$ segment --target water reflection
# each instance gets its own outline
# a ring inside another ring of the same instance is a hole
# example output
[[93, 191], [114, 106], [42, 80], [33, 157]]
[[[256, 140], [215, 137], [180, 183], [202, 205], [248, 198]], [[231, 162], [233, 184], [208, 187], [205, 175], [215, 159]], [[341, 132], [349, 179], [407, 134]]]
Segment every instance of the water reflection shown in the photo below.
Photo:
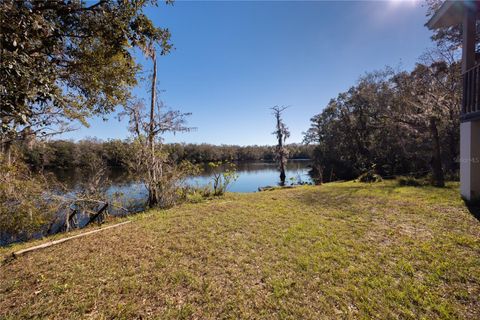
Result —
[[[253, 192], [257, 191], [259, 187], [278, 185], [280, 183], [277, 165], [273, 162], [240, 162], [236, 163], [238, 178], [229, 188], [228, 192]], [[108, 172], [108, 194], [113, 195], [117, 195], [121, 194], [131, 199], [144, 199], [147, 194], [145, 187], [137, 180], [121, 168], [110, 168]], [[311, 183], [312, 179], [309, 174], [311, 161], [307, 160], [290, 160], [287, 165], [286, 172], [287, 177], [286, 180], [287, 184], [294, 183]], [[67, 189], [74, 190], [80, 186], [88, 177], [79, 170], [56, 170], [54, 173], [59, 181], [65, 185]], [[203, 167], [203, 171], [200, 175], [187, 179], [187, 183], [194, 186], [205, 186], [211, 182], [212, 169], [206, 164]]]
[[[237, 163], [237, 172], [239, 176], [237, 180], [232, 184], [228, 191], [233, 192], [257, 192], [259, 187], [272, 186], [280, 185], [279, 171], [275, 162], [243, 162], [241, 163]], [[299, 183], [311, 183], [312, 179], [309, 174], [311, 161], [307, 160], [292, 160], [288, 162], [286, 169], [286, 184]], [[188, 180], [188, 183], [192, 185], [204, 186], [211, 182], [211, 171], [207, 169], [199, 176], [193, 177]]]

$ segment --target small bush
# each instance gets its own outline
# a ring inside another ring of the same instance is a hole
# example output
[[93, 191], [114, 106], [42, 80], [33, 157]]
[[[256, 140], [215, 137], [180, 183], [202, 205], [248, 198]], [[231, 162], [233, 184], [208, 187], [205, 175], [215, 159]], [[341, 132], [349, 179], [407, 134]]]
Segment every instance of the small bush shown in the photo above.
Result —
[[213, 196], [213, 189], [211, 185], [212, 184], [208, 184], [199, 189], [200, 194], [205, 198], [209, 198], [209, 197]]
[[158, 177], [156, 187], [158, 198], [157, 207], [164, 208], [170, 208], [187, 199], [188, 189], [184, 190], [182, 187], [189, 176], [197, 174], [199, 171], [197, 166], [185, 160], [178, 164], [173, 161], [164, 160], [161, 164], [161, 176]]
[[375, 183], [380, 182], [383, 180], [381, 176], [372, 171], [367, 171], [369, 172], [364, 173], [358, 177], [358, 181], [360, 182], [367, 183]]
[[194, 187], [190, 186], [188, 187], [188, 191], [186, 195], [186, 201], [193, 203], [198, 203], [213, 196], [213, 189], [210, 185], [206, 185], [204, 186], [196, 186]]
[[191, 203], [199, 203], [205, 200], [204, 196], [200, 193], [194, 192], [196, 193], [192, 193], [187, 196], [187, 201]]
[[236, 166], [232, 163], [228, 162], [211, 162], [207, 164], [213, 171], [212, 177], [213, 187], [213, 196], [220, 196], [224, 194], [227, 190], [230, 185], [238, 179], [238, 175], [236, 170]]

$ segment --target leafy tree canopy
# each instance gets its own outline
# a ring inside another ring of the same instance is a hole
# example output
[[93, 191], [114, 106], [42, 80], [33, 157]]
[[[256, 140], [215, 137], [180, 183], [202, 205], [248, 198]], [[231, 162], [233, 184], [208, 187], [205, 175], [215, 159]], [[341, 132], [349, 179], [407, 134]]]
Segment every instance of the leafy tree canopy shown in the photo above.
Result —
[[2, 141], [6, 141], [19, 138], [19, 133], [35, 133], [39, 135], [50, 134], [48, 130], [57, 129], [71, 120], [78, 120], [86, 125], [86, 118], [93, 115], [105, 114], [111, 111], [118, 105], [126, 103], [131, 89], [136, 83], [136, 74], [140, 67], [135, 61], [132, 55], [132, 47], [144, 47], [153, 42], [160, 44], [162, 54], [168, 53], [171, 48], [169, 30], [155, 27], [150, 19], [142, 11], [146, 5], [158, 5], [156, 0], [117, 1], [113, 0], [101, 0], [95, 3], [71, 0], [45, 1], [23, 0], [5, 0], [0, 3], [0, 27], [1, 31], [0, 46], [1, 61], [0, 68], [0, 112]]

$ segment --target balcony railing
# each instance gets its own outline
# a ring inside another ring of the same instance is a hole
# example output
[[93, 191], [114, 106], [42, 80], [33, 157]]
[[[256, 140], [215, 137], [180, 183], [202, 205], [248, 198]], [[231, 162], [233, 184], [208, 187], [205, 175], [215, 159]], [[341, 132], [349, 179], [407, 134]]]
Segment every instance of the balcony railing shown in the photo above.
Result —
[[480, 64], [476, 65], [463, 74], [463, 93], [462, 112], [461, 116], [462, 120], [473, 120], [480, 119]]

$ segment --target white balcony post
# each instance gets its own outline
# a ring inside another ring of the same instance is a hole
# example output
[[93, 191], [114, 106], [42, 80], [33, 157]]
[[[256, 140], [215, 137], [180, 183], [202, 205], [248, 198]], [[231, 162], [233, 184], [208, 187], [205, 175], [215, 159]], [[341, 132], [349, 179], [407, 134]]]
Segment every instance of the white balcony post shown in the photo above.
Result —
[[[463, 198], [470, 201], [480, 198], [480, 120], [475, 121], [465, 121], [461, 123], [460, 128], [460, 184], [461, 194]], [[475, 65], [476, 13], [471, 10], [465, 10], [463, 21], [463, 36], [462, 73], [466, 72]]]

